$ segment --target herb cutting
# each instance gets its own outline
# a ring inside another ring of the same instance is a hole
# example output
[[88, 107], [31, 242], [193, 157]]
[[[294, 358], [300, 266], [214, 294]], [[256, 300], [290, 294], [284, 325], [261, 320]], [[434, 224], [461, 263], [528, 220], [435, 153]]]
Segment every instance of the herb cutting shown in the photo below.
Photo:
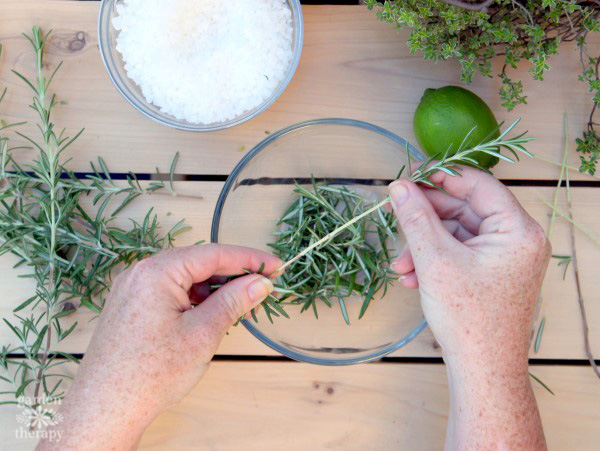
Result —
[[[83, 129], [71, 138], [53, 122], [52, 113], [58, 99], [49, 89], [62, 64], [49, 74], [44, 73], [44, 51], [50, 34], [35, 26], [30, 35], [25, 35], [33, 47], [37, 73], [33, 81], [17, 71], [13, 74], [31, 89], [33, 96], [31, 107], [38, 116], [39, 137], [28, 136], [18, 131], [19, 123], [0, 125], [0, 134], [12, 129], [36, 150], [36, 157], [29, 163], [19, 163], [16, 154], [24, 147], [11, 145], [9, 137], [0, 136], [0, 255], [11, 253], [18, 257], [17, 266], [27, 267], [29, 277], [35, 281], [35, 292], [13, 310], [15, 318], [3, 318], [4, 325], [13, 332], [16, 345], [2, 345], [0, 356], [1, 379], [13, 388], [3, 395], [12, 395], [5, 403], [14, 403], [32, 385], [34, 397], [60, 398], [64, 393], [62, 366], [69, 362], [78, 362], [71, 354], [60, 351], [57, 346], [73, 332], [78, 323], [74, 322], [65, 330], [62, 319], [75, 312], [79, 304], [99, 314], [104, 304], [104, 297], [112, 282], [111, 275], [115, 269], [129, 266], [145, 257], [171, 247], [176, 236], [189, 229], [182, 221], [162, 233], [157, 215], [150, 209], [141, 222], [131, 221], [128, 229], [114, 224], [116, 216], [140, 196], [161, 193], [176, 197], [172, 180], [178, 156], [173, 159], [168, 182], [158, 179], [143, 186], [132, 172], [125, 183], [118, 183], [112, 179], [108, 169], [101, 158], [91, 166], [93, 174], [82, 181], [67, 167], [63, 154], [81, 134]], [[91, 198], [94, 211], [85, 206], [85, 198]], [[26, 358], [13, 358], [14, 354], [21, 354]], [[0, 102], [8, 92], [3, 89]], [[55, 378], [52, 384], [46, 381]]]

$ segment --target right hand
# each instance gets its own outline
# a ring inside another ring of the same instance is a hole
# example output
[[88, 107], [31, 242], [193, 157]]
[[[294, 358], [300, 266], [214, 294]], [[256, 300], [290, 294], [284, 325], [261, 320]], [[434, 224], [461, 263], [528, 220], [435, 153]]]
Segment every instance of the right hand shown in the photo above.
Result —
[[550, 245], [540, 225], [528, 215], [508, 189], [493, 177], [478, 170], [463, 166], [460, 176], [453, 177], [438, 171], [430, 180], [446, 192], [418, 186], [407, 180], [397, 180], [389, 186], [392, 204], [407, 241], [407, 247], [392, 265], [392, 269], [401, 275], [401, 282], [408, 288], [419, 288], [425, 317], [442, 350], [446, 363], [458, 362], [468, 367], [490, 365], [491, 368], [510, 368], [527, 375], [528, 352], [533, 314], [550, 256]]

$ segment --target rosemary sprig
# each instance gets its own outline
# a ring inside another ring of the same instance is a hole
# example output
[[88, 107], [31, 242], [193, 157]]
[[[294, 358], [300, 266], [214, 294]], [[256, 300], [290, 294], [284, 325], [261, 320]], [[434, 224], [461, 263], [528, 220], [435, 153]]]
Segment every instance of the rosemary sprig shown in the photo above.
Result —
[[[392, 200], [388, 197], [375, 204], [369, 204], [359, 195], [345, 188], [339, 189], [328, 186], [318, 186], [313, 183], [313, 190], [309, 191], [297, 184], [295, 191], [299, 197], [284, 214], [279, 224], [289, 227], [278, 233], [278, 241], [271, 245], [278, 256], [286, 261], [270, 277], [287, 269], [280, 279], [281, 283], [277, 290], [282, 293], [281, 302], [292, 299], [294, 303], [303, 302], [302, 312], [311, 306], [317, 316], [315, 300], [320, 298], [327, 306], [331, 306], [330, 298], [337, 298], [345, 321], [349, 321], [344, 299], [354, 293], [363, 295], [363, 303], [359, 317], [363, 316], [373, 298], [381, 288], [386, 288], [391, 282], [389, 271], [381, 267], [390, 262], [390, 257], [386, 242], [388, 238], [393, 239], [396, 230], [392, 214], [380, 210]], [[439, 170], [451, 176], [460, 176], [461, 164], [466, 164], [489, 172], [474, 159], [472, 155], [482, 152], [511, 163], [519, 159], [519, 154], [533, 157], [523, 146], [534, 138], [524, 138], [525, 133], [509, 139], [505, 138], [521, 120], [517, 119], [496, 138], [469, 148], [464, 148], [474, 130], [467, 133], [457, 153], [432, 156], [421, 164], [410, 176], [410, 181], [439, 189], [429, 178]], [[380, 238], [377, 246], [369, 245], [366, 236], [374, 229]], [[510, 158], [500, 152], [502, 148], [508, 150], [515, 158]], [[365, 277], [365, 283], [357, 285], [356, 280]], [[358, 249], [367, 249], [367, 253], [359, 254]], [[344, 205], [340, 212], [338, 208], [340, 204]], [[402, 167], [400, 176], [406, 169]]]
[[[424, 162], [412, 173], [410, 180], [415, 183], [419, 183], [430, 187], [437, 188], [428, 178], [439, 170], [453, 176], [460, 176], [460, 165], [467, 163], [472, 166], [489, 173], [487, 169], [481, 166], [472, 156], [480, 151], [510, 163], [515, 163], [515, 160], [500, 153], [501, 148], [508, 149], [518, 161], [520, 153], [529, 157], [533, 156], [522, 146], [535, 138], [523, 138], [525, 133], [510, 139], [504, 139], [507, 134], [519, 123], [521, 119], [517, 119], [497, 138], [470, 148], [461, 150], [452, 155], [447, 152], [438, 160], [440, 155], [432, 156]], [[388, 197], [360, 214], [331, 232], [305, 249], [297, 255], [279, 267], [274, 273], [278, 273], [313, 250], [326, 243], [332, 238], [357, 222], [381, 208], [392, 200]], [[461, 146], [462, 148], [474, 129], [472, 129], [465, 137]], [[400, 174], [404, 173], [405, 167], [402, 167]]]
[[[59, 398], [63, 395], [62, 383], [67, 376], [61, 372], [62, 365], [69, 361], [78, 362], [71, 355], [57, 350], [57, 345], [70, 335], [76, 327], [76, 322], [64, 329], [62, 319], [74, 312], [79, 304], [99, 313], [104, 303], [104, 295], [110, 284], [111, 272], [119, 266], [126, 267], [146, 256], [171, 246], [175, 237], [188, 229], [181, 221], [163, 235], [156, 215], [150, 209], [141, 222], [132, 221], [127, 229], [114, 224], [115, 215], [138, 197], [162, 190], [174, 196], [173, 179], [177, 155], [171, 165], [168, 181], [156, 180], [144, 188], [132, 173], [124, 186], [118, 186], [112, 179], [104, 161], [98, 159], [99, 170], [92, 164], [93, 175], [86, 180], [80, 180], [65, 165], [63, 153], [79, 136], [83, 130], [70, 139], [63, 130], [59, 132], [52, 120], [52, 112], [57, 103], [56, 96], [49, 93], [49, 87], [60, 66], [47, 78], [44, 72], [44, 47], [51, 32], [45, 33], [35, 26], [31, 36], [25, 35], [34, 49], [37, 66], [35, 78], [31, 81], [22, 74], [12, 71], [34, 92], [31, 107], [37, 114], [40, 138], [36, 139], [19, 132], [15, 132], [38, 152], [32, 162], [20, 165], [12, 155], [21, 147], [10, 147], [8, 137], [0, 135], [0, 255], [11, 253], [19, 258], [17, 265], [28, 267], [27, 277], [35, 280], [36, 288], [30, 297], [14, 309], [14, 320], [2, 319], [15, 336], [17, 343], [13, 346], [4, 345], [0, 350], [0, 379], [12, 386], [12, 391], [1, 393], [5, 399], [0, 403], [14, 403], [21, 395], [28, 394], [35, 404], [42, 399]], [[83, 200], [93, 195], [94, 213], [88, 211]], [[18, 125], [1, 122], [0, 133]], [[55, 377], [51, 385], [48, 377]]]

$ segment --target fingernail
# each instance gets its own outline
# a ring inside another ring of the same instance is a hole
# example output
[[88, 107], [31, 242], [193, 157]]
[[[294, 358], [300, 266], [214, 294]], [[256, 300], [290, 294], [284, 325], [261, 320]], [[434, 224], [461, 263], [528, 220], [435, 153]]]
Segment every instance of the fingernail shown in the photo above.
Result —
[[272, 282], [268, 278], [260, 277], [254, 281], [247, 287], [247, 291], [249, 296], [252, 300], [262, 300], [268, 296], [274, 289]]
[[394, 206], [399, 206], [403, 204], [408, 198], [408, 190], [404, 182], [400, 181], [395, 181], [389, 186], [389, 190]]
[[390, 267], [391, 270], [398, 274], [400, 274], [397, 268], [398, 268], [398, 264], [395, 262], [391, 264]]

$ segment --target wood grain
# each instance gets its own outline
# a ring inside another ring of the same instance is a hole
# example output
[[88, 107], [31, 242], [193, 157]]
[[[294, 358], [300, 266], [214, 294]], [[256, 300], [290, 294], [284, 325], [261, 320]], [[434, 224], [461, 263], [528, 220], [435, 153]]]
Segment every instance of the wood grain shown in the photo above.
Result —
[[[445, 368], [441, 365], [369, 364], [350, 367], [324, 367], [288, 362], [214, 362], [202, 381], [182, 402], [158, 417], [146, 432], [139, 448], [149, 450], [181, 449], [256, 450], [274, 449], [301, 450], [341, 449], [348, 450], [380, 449], [384, 450], [401, 449], [440, 450], [444, 440], [448, 410], [448, 398]], [[596, 427], [600, 419], [600, 387], [590, 368], [533, 366], [530, 371], [547, 383], [557, 395], [552, 396], [537, 384], [533, 383], [541, 414], [549, 449], [583, 451], [597, 449]], [[20, 425], [14, 420], [20, 409], [3, 406], [0, 410], [0, 449], [32, 450], [34, 442], [15, 438], [15, 432]]]
[[[543, 302], [538, 321], [545, 316], [546, 323], [539, 353], [531, 353], [531, 357], [575, 359], [584, 358], [580, 320], [573, 278], [570, 267], [563, 282], [563, 271], [554, 259], [550, 264], [543, 290]], [[122, 215], [139, 220], [152, 205], [161, 219], [164, 227], [170, 227], [183, 218], [193, 227], [192, 231], [181, 237], [176, 244], [185, 245], [204, 239], [210, 240], [210, 224], [215, 203], [223, 184], [214, 182], [178, 182], [176, 188], [181, 195], [196, 196], [196, 201], [188, 197], [155, 196], [133, 203]], [[590, 326], [590, 337], [593, 349], [600, 355], [600, 294], [596, 288], [597, 262], [600, 255], [600, 248], [584, 235], [578, 232], [577, 238], [581, 275]], [[0, 258], [0, 285], [4, 296], [0, 308], [0, 316], [9, 318], [11, 309], [28, 298], [33, 288], [30, 281], [15, 277], [24, 272], [23, 268], [15, 270], [11, 268], [16, 261], [14, 257], [7, 255]], [[252, 218], [245, 217], [240, 210], [237, 220], [240, 224], [238, 234], [229, 240], [239, 244], [250, 244], [259, 246], [269, 239], [268, 228], [258, 229], [248, 225], [257, 219], [270, 216], [278, 198], [263, 192], [252, 206]], [[573, 193], [575, 217], [583, 226], [597, 234], [600, 221], [600, 190], [592, 188], [574, 188]], [[220, 347], [219, 353], [227, 355], [274, 355], [275, 352], [250, 335], [243, 327], [233, 328]], [[517, 187], [511, 189], [531, 215], [543, 224], [548, 224], [548, 211], [539, 198], [551, 199], [553, 189]], [[62, 346], [63, 350], [78, 353], [84, 353], [95, 323], [90, 321], [94, 315], [82, 308], [73, 318], [79, 322], [72, 336]], [[412, 342], [392, 355], [396, 356], [437, 356], [441, 355], [430, 332], [428, 328]], [[552, 237], [553, 253], [567, 256], [570, 252], [568, 229], [564, 221], [558, 220]], [[7, 327], [0, 325], [0, 343], [15, 342]]]
[[[391, 25], [378, 22], [374, 13], [361, 6], [304, 6], [305, 24], [305, 43], [299, 68], [290, 86], [271, 108], [253, 121], [226, 131], [200, 134], [170, 130], [145, 118], [126, 103], [113, 86], [102, 64], [98, 48], [96, 31], [99, 2], [79, 2], [56, 0], [0, 0], [0, 41], [6, 50], [0, 60], [0, 86], [7, 85], [9, 92], [1, 114], [7, 120], [33, 120], [33, 113], [26, 107], [32, 95], [9, 70], [15, 69], [29, 75], [33, 70], [32, 52], [21, 33], [36, 24], [55, 31], [48, 47], [46, 65], [51, 70], [63, 59], [65, 63], [53, 87], [66, 104], [57, 107], [55, 120], [73, 133], [86, 126], [86, 131], [77, 144], [70, 149], [73, 170], [88, 171], [90, 161], [101, 155], [114, 172], [152, 172], [156, 166], [166, 167], [173, 152], [179, 150], [182, 156], [179, 171], [189, 174], [228, 174], [243, 155], [242, 149], [249, 150], [265, 137], [265, 131], [274, 131], [304, 120], [325, 117], [346, 117], [368, 121], [389, 129], [415, 143], [412, 128], [413, 113], [425, 88], [459, 83], [459, 67], [455, 62], [435, 63], [410, 55], [406, 43], [407, 31], [397, 32]], [[550, 57], [549, 63], [552, 67], [544, 82], [531, 81], [528, 64], [523, 64], [516, 73], [522, 77], [529, 104], [509, 114], [502, 109], [497, 94], [500, 79], [476, 77], [471, 88], [489, 103], [500, 119], [510, 121], [523, 116], [521, 130], [529, 129], [531, 136], [539, 139], [530, 146], [533, 152], [555, 161], [561, 160], [562, 113], [569, 112], [572, 139], [580, 133], [592, 104], [583, 83], [576, 81], [579, 72], [578, 53], [573, 45], [565, 44], [559, 56]], [[514, 179], [552, 179], [558, 176], [558, 168], [538, 161], [527, 161], [517, 167], [503, 164], [497, 168], [497, 176]], [[594, 36], [590, 46], [591, 53], [600, 46], [600, 36]], [[577, 155], [572, 151], [571, 164], [578, 165]], [[23, 161], [31, 157], [31, 152], [23, 151]], [[33, 124], [24, 129], [33, 133]], [[573, 178], [586, 178], [575, 173]]]

